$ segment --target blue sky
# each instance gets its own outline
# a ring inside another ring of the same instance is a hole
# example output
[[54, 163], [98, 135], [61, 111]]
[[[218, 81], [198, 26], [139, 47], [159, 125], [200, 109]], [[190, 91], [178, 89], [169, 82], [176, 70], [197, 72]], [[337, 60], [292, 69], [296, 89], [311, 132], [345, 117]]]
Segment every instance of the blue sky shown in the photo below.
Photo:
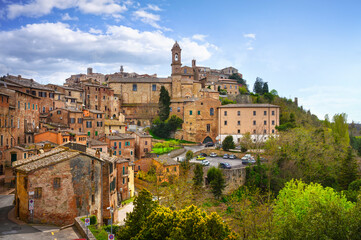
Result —
[[170, 50], [175, 40], [179, 41], [182, 49], [182, 61], [184, 65], [190, 65], [193, 58], [197, 59], [197, 64], [219, 69], [230, 66], [236, 67], [243, 75], [252, 90], [256, 77], [260, 77], [281, 95], [290, 98], [298, 97], [301, 105], [322, 119], [325, 114], [347, 113], [349, 121], [361, 122], [361, 43], [361, 1], [280, 1], [258, 0], [220, 1], [202, 0], [192, 1], [160, 0], [156, 1], [114, 0], [44, 0], [20, 1], [0, 0], [0, 75], [11, 74], [32, 78], [42, 83], [54, 83], [61, 84], [72, 74], [85, 73], [87, 67], [93, 67], [94, 71], [106, 74], [119, 71], [120, 64], [124, 66], [125, 71], [151, 74], [156, 73], [160, 76], [170, 76]]

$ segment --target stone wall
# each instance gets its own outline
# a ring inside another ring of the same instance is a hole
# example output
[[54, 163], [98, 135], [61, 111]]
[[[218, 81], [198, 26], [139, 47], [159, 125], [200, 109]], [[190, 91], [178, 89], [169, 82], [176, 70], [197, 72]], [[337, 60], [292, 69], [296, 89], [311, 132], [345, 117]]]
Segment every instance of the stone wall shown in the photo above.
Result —
[[[76, 217], [74, 220], [74, 224], [78, 231], [82, 237], [87, 239], [90, 240], [96, 240], [96, 239], [89, 229], [87, 230], [84, 222], [80, 220], [83, 217], [87, 217], [85, 216], [79, 216], [81, 217]], [[86, 234], [87, 233], [89, 234]]]

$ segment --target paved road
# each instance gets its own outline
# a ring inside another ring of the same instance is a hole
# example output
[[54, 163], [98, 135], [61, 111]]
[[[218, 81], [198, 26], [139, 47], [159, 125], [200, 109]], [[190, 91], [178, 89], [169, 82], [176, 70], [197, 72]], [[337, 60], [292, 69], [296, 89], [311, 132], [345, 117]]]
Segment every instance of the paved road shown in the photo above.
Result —
[[[224, 159], [221, 157], [211, 157], [207, 156], [206, 159], [207, 160], [210, 162], [210, 166], [218, 167], [219, 163], [224, 162], [228, 163], [230, 164], [232, 168], [239, 168], [244, 167], [247, 165], [243, 165], [241, 159]], [[195, 160], [195, 158], [194, 158], [189, 162], [199, 163], [202, 161]]]
[[7, 239], [11, 240], [18, 239], [24, 239], [31, 240], [29, 239], [40, 240], [47, 240], [72, 239], [76, 239], [80, 238], [75, 229], [71, 227], [63, 230], [59, 230], [59, 228], [51, 226], [39, 225], [35, 225], [31, 226], [26, 224], [22, 225], [17, 224], [13, 222], [8, 219], [8, 215], [9, 211], [13, 208], [12, 204], [14, 199], [14, 195], [0, 195], [0, 239]]
[[132, 212], [134, 208], [133, 202], [132, 202], [128, 204], [118, 210], [118, 220], [117, 218], [118, 225], [124, 225], [125, 223], [124, 221], [126, 217], [126, 215], [128, 212]]

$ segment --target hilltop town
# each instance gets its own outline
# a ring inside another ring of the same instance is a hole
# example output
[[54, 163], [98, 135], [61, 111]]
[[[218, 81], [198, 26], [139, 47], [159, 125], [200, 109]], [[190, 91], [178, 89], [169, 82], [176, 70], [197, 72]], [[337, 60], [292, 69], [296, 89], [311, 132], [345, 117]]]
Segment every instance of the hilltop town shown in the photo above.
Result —
[[[0, 78], [1, 111], [0, 124], [1, 128], [0, 143], [0, 182], [3, 187], [16, 187], [16, 216], [26, 222], [37, 222], [64, 225], [72, 223], [75, 217], [87, 214], [94, 214], [99, 219], [110, 218], [110, 207], [116, 208], [121, 202], [134, 196], [134, 175], [146, 166], [155, 161], [179, 175], [179, 164], [167, 156], [161, 161], [152, 154], [153, 138], [143, 129], [150, 126], [159, 113], [159, 100], [161, 88], [165, 88], [170, 96], [169, 116], [176, 115], [184, 124], [173, 134], [175, 139], [201, 144], [221, 144], [226, 136], [232, 135], [235, 143], [239, 142], [244, 134], [251, 133], [252, 141], [264, 141], [277, 133], [275, 128], [279, 123], [279, 107], [271, 104], [254, 104], [247, 99], [237, 103], [221, 105], [220, 96], [235, 100], [242, 84], [229, 76], [236, 75], [241, 79], [243, 75], [231, 66], [220, 70], [196, 65], [196, 60], [192, 60], [192, 66], [182, 66], [181, 48], [176, 41], [171, 51], [171, 76], [166, 78], [158, 78], [156, 74], [150, 75], [124, 72], [123, 65], [117, 73], [109, 74], [93, 73], [92, 68], [88, 68], [86, 74], [75, 74], [66, 79], [63, 85], [48, 84], [44, 85], [21, 76], [6, 75]], [[33, 198], [36, 203], [36, 210], [29, 211], [28, 200]], [[60, 199], [56, 196], [68, 196]]]

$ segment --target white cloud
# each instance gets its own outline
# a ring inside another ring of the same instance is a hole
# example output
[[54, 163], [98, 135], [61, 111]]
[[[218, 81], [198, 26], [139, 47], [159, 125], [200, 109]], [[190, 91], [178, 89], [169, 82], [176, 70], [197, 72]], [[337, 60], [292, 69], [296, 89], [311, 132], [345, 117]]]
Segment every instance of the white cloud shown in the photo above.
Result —
[[[0, 31], [0, 46], [8, 46], [0, 49], [0, 75], [8, 73], [32, 78], [43, 81], [63, 81], [65, 76], [69, 77], [70, 73], [79, 73], [79, 67], [85, 71], [87, 66], [99, 65], [104, 73], [111, 73], [118, 70], [120, 65], [124, 65], [128, 69], [133, 69], [138, 72], [155, 73], [164, 76], [170, 75], [170, 67], [171, 49], [175, 40], [165, 36], [161, 31], [143, 31], [123, 26], [108, 26], [104, 33], [94, 28], [87, 32], [72, 28], [66, 23], [42, 23], [40, 24], [29, 24], [18, 29], [9, 31]], [[207, 43], [200, 44], [184, 37], [180, 42], [185, 62], [194, 58], [200, 61], [210, 59], [213, 50], [218, 49], [214, 45]]]
[[247, 50], [251, 50], [250, 51], [255, 49], [252, 47], [248, 47]]
[[133, 15], [136, 19], [140, 19], [142, 22], [150, 25], [155, 28], [167, 31], [170, 31], [170, 29], [163, 27], [160, 26], [157, 22], [161, 19], [159, 15], [153, 14], [141, 9], [134, 12]]
[[62, 20], [65, 21], [75, 21], [79, 19], [76, 17], [71, 17], [68, 13], [64, 13], [66, 14], [62, 15]]
[[148, 4], [147, 7], [149, 10], [157, 11], [161, 11], [163, 10], [156, 5], [152, 4]]
[[193, 39], [201, 41], [205, 41], [205, 38], [208, 36], [200, 34], [196, 34], [192, 36], [192, 40]]
[[102, 30], [98, 29], [90, 28], [89, 33], [96, 34], [102, 34], [103, 33]]
[[256, 38], [256, 34], [252, 33], [247, 33], [249, 34], [243, 34], [243, 37], [253, 39], [255, 40]]
[[70, 8], [75, 8], [79, 9], [82, 13], [94, 14], [98, 15], [105, 14], [109, 15], [122, 13], [127, 10], [127, 6], [117, 4], [115, 0], [58, 0], [36, 0], [26, 4], [12, 4], [8, 5], [7, 10], [7, 16], [10, 20], [20, 16], [37, 17], [43, 16], [51, 13], [52, 9], [56, 8], [62, 10]]

